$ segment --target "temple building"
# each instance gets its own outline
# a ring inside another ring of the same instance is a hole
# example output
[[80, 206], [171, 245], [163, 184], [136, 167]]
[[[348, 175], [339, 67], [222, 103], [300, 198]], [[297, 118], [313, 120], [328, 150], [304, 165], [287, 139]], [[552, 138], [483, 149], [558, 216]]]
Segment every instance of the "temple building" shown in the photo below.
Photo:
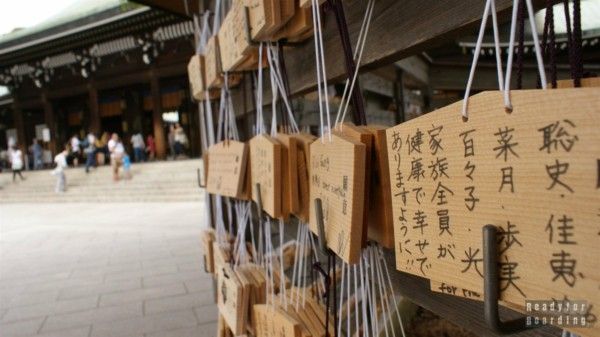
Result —
[[127, 147], [131, 135], [140, 132], [145, 136], [153, 134], [156, 141], [157, 158], [165, 158], [168, 153], [168, 129], [170, 124], [180, 123], [187, 134], [189, 146], [186, 150], [189, 156], [198, 156], [200, 152], [197, 105], [190, 100], [186, 67], [193, 50], [193, 22], [185, 17], [124, 0], [81, 0], [57, 15], [35, 26], [15, 31], [0, 37], [0, 86], [6, 86], [9, 92], [0, 97], [0, 148], [4, 149], [10, 137], [16, 140], [22, 148], [29, 146], [34, 138], [42, 139], [45, 149], [54, 154], [75, 134], [82, 138], [88, 131], [97, 134], [117, 132], [124, 139]]

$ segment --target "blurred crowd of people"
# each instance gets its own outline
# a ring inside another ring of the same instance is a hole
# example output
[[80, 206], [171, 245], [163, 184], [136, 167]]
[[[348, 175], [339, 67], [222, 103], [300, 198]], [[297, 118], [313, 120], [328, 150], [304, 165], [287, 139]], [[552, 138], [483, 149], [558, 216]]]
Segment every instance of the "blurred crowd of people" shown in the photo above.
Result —
[[[54, 157], [52, 174], [57, 177], [55, 192], [60, 193], [66, 191], [66, 181], [65, 170], [68, 166], [77, 167], [83, 162], [86, 174], [98, 166], [110, 164], [112, 168], [112, 176], [114, 181], [118, 181], [121, 177], [120, 172], [121, 167], [123, 171], [122, 178], [131, 179], [131, 162], [137, 163], [156, 160], [156, 143], [152, 133], [144, 137], [141, 132], [137, 132], [130, 137], [130, 142], [133, 158], [130, 157], [122, 140], [117, 133], [104, 132], [98, 137], [93, 132], [89, 132], [85, 137], [81, 138], [76, 134], [71, 137], [58, 154]], [[13, 182], [17, 182], [17, 176], [22, 180], [26, 179], [22, 174], [28, 162], [30, 169], [37, 170], [44, 168], [44, 148], [37, 139], [33, 139], [32, 144], [28, 149], [27, 153], [23, 153], [19, 144], [13, 141], [9, 143], [8, 150], [0, 160], [5, 160], [13, 175]], [[186, 156], [186, 150], [188, 146], [188, 139], [181, 125], [177, 123], [169, 126], [168, 141], [171, 159], [179, 159]]]

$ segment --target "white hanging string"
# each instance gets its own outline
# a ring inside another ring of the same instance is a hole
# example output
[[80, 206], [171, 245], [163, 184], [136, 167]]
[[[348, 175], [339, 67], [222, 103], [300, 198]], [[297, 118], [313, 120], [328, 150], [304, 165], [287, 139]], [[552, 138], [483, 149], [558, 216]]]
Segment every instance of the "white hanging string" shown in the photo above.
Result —
[[271, 137], [275, 137], [277, 133], [277, 109], [278, 91], [278, 87], [275, 83], [274, 76], [274, 72], [272, 64], [271, 55], [271, 48], [267, 48], [267, 56], [271, 71], [269, 73], [272, 94], [271, 109], [271, 126], [270, 133]]
[[371, 20], [373, 15], [373, 11], [375, 2], [374, 0], [369, 0], [359, 35], [355, 52], [358, 50], [358, 57], [354, 56], [356, 67], [350, 83], [348, 78], [346, 81], [344, 90], [336, 116], [335, 125], [340, 124], [340, 129], [344, 128], [341, 124], [345, 119], [351, 98], [351, 94], [353, 91], [358, 75], [363, 53], [367, 38]]
[[[503, 81], [502, 66], [500, 45], [498, 33], [497, 15], [496, 14], [495, 0], [487, 0], [484, 10], [477, 41], [466, 87], [463, 102], [462, 111], [462, 115], [464, 118], [468, 118], [468, 102], [476, 67], [481, 51], [483, 39], [490, 10], [492, 13], [492, 21], [496, 59], [497, 75], [498, 79], [499, 89], [501, 92], [503, 89]], [[511, 60], [511, 55], [509, 52], [509, 60]]]
[[[514, 49], [515, 35], [517, 20], [517, 13], [519, 4], [519, 0], [513, 0], [512, 22], [511, 22], [509, 46], [506, 76], [504, 91], [504, 103], [507, 110], [512, 110], [512, 104], [510, 98], [510, 87]], [[547, 83], [543, 60], [540, 47], [532, 4], [530, 0], [525, 0], [529, 18], [537, 64], [541, 85], [544, 90], [547, 88]]]
[[213, 21], [213, 25], [212, 32], [215, 36], [216, 35], [219, 29], [221, 22], [221, 17], [223, 9], [222, 8], [222, 1], [220, 0], [216, 0], [215, 7], [215, 11]]
[[260, 62], [257, 73], [256, 98], [256, 131], [255, 129], [256, 134], [262, 134], [265, 132], [265, 128], [263, 114], [263, 105], [262, 101], [263, 95], [263, 69], [262, 65], [264, 44], [261, 42], [259, 46], [259, 58]]
[[391, 293], [391, 296], [393, 300], [394, 304], [394, 310], [396, 313], [397, 317], [400, 327], [402, 335], [404, 337], [406, 336], [403, 325], [403, 323], [398, 310], [398, 304], [396, 298], [395, 292], [393, 287], [389, 271], [386, 260], [385, 260], [383, 255], [383, 251], [380, 247], [379, 253], [381, 261], [382, 260], [385, 271], [387, 278], [387, 284]]
[[[327, 128], [328, 138], [330, 142], [332, 141], [330, 117], [327, 82], [323, 45], [319, 1], [317, 0], [312, 0], [313, 23], [315, 38], [315, 49], [316, 63], [319, 105], [319, 109], [321, 136], [321, 141], [324, 142], [325, 124], [325, 119], [327, 122]], [[324, 118], [323, 114], [326, 114], [326, 118]]]
[[277, 92], [280, 93], [285, 106], [288, 117], [290, 123], [291, 131], [298, 133], [299, 129], [292, 111], [291, 105], [287, 96], [287, 92], [283, 83], [283, 79], [282, 72], [279, 62], [279, 52], [277, 46], [269, 46], [267, 55], [269, 66], [271, 70], [272, 80], [272, 85], [274, 81], [277, 88]]
[[[346, 263], [342, 262], [342, 269], [341, 271], [342, 273], [340, 293], [340, 297], [338, 313], [341, 313], [342, 311], [344, 300], [343, 302], [343, 297], [345, 282], [345, 277]], [[338, 320], [338, 325], [337, 330], [338, 330], [337, 334], [338, 336], [342, 336], [341, 332], [342, 332], [341, 328], [342, 326], [342, 321], [341, 316]], [[347, 314], [347, 320], [350, 313], [348, 311]]]
[[283, 251], [284, 249], [284, 224], [283, 219], [279, 219], [279, 232], [280, 240], [279, 253], [280, 275], [280, 298], [282, 298], [284, 302], [284, 308], [287, 308], [287, 296], [285, 284], [284, 263]]

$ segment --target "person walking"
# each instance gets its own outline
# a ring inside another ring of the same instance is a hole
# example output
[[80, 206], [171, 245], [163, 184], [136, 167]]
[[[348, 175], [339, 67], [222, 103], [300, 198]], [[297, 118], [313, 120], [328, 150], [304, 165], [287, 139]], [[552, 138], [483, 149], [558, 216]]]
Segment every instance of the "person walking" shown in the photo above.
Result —
[[156, 144], [154, 138], [152, 134], [150, 134], [147, 136], [146, 143], [146, 151], [148, 155], [149, 160], [153, 161], [155, 159], [156, 153]]
[[142, 135], [139, 131], [131, 137], [131, 142], [133, 147], [134, 157], [134, 161], [137, 163], [144, 161], [145, 161], [145, 145], [144, 140]]
[[109, 142], [108, 143], [108, 149], [110, 153], [111, 164], [113, 172], [113, 179], [116, 183], [119, 179], [119, 167], [122, 166], [122, 159], [125, 152], [124, 147], [117, 133], [113, 133]]
[[85, 142], [84, 152], [86, 156], [85, 173], [89, 173], [90, 168], [96, 166], [96, 139], [95, 135], [91, 132], [87, 135]]
[[184, 130], [183, 129], [179, 123], [176, 123], [174, 130], [174, 146], [176, 158], [177, 158], [184, 155], [185, 146], [187, 145], [187, 137]]
[[43, 168], [43, 151], [42, 146], [41, 146], [36, 138], [33, 138], [33, 143], [30, 148], [30, 152], [32, 153], [33, 161], [33, 168], [34, 170], [38, 170]]
[[74, 134], [70, 140], [71, 150], [72, 159], [74, 168], [75, 167], [79, 166], [78, 165], [80, 154], [80, 141], [77, 135], [78, 134]]
[[175, 140], [175, 127], [172, 123], [170, 126], [169, 124], [168, 142], [170, 153], [170, 155], [174, 158], [176, 157]]
[[24, 166], [23, 161], [23, 154], [19, 147], [18, 148], [18, 144], [15, 143], [11, 150], [10, 151], [9, 158], [10, 156], [11, 167], [13, 175], [13, 182], [17, 181], [16, 180], [16, 176], [18, 175], [20, 177], [21, 181], [25, 180], [25, 179], [22, 174], [23, 166]]
[[66, 176], [64, 171], [67, 167], [67, 158], [69, 151], [66, 145], [62, 152], [61, 152], [54, 157], [54, 162], [56, 166], [52, 173], [54, 175], [57, 177], [55, 188], [55, 193], [64, 193], [66, 190]]

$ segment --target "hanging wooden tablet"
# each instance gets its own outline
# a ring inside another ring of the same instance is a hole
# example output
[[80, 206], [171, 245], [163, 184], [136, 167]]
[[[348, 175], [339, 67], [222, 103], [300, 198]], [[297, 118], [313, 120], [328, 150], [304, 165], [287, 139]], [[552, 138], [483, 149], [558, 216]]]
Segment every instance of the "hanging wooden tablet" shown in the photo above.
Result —
[[244, 303], [246, 306], [243, 290], [244, 287], [233, 270], [228, 266], [221, 266], [217, 272], [217, 295], [219, 312], [223, 317], [228, 326], [236, 337], [237, 336], [245, 332], [244, 319]]
[[204, 58], [202, 55], [193, 55], [188, 64], [188, 76], [190, 85], [190, 89], [194, 98], [198, 100], [204, 95], [204, 88], [205, 88], [203, 75], [202, 73]]
[[245, 143], [231, 140], [212, 145], [208, 150], [209, 154], [210, 162], [208, 169], [208, 178], [206, 190], [210, 193], [229, 197], [240, 198], [244, 197], [243, 192], [244, 185], [247, 168], [248, 147]]
[[214, 274], [214, 257], [213, 244], [215, 240], [215, 236], [214, 229], [208, 228], [202, 231], [201, 235], [201, 239], [203, 250], [203, 258], [204, 268], [207, 273]]
[[221, 245], [216, 241], [213, 241], [214, 268], [217, 272], [221, 267], [229, 265], [231, 258], [231, 251], [230, 247]]
[[298, 204], [299, 210], [293, 213], [305, 223], [309, 223], [309, 211], [311, 206], [309, 188], [309, 172], [310, 150], [310, 145], [318, 138], [310, 134], [304, 133], [295, 134], [297, 148], [296, 150], [297, 158], [296, 163], [297, 161], [298, 193]]
[[318, 233], [317, 220], [314, 210], [315, 201], [318, 197], [322, 202], [324, 227], [327, 245], [343, 260], [348, 263], [354, 263], [358, 261], [363, 240], [363, 222], [366, 148], [365, 144], [334, 134], [330, 136], [332, 141], [326, 136], [313, 142], [310, 147], [310, 218], [309, 227], [314, 233]]
[[231, 330], [228, 328], [226, 323], [222, 315], [220, 314], [219, 313], [217, 328], [217, 336], [220, 337], [233, 337]]
[[220, 51], [222, 67], [222, 71], [231, 71], [238, 70], [238, 66], [250, 57], [256, 48], [252, 46], [247, 30], [248, 28], [248, 17], [246, 13], [246, 8], [241, 0], [232, 1], [232, 5], [225, 18], [218, 33], [218, 39]]
[[278, 218], [282, 216], [281, 207], [281, 146], [279, 142], [271, 137], [266, 135], [257, 135], [250, 140], [250, 157], [253, 194], [253, 200], [258, 202], [258, 196], [254, 189], [255, 185], [260, 183], [260, 193], [263, 209], [266, 212], [273, 218]]
[[280, 20], [281, 14], [279, 1], [271, 0], [248, 0], [248, 8], [250, 27], [250, 31], [251, 39], [255, 41], [266, 41], [280, 26]]
[[307, 33], [312, 32], [313, 25], [312, 20], [312, 12], [310, 8], [304, 8], [296, 7], [294, 15], [282, 29], [273, 36], [273, 40], [288, 39], [288, 41], [300, 42], [302, 37], [306, 36]]
[[282, 133], [278, 133], [275, 138], [278, 140], [281, 145], [281, 165], [282, 187], [282, 214], [287, 217], [291, 213], [299, 210], [298, 183], [297, 149], [296, 138], [291, 135]]
[[369, 160], [365, 160], [364, 181], [364, 195], [363, 200], [364, 204], [363, 221], [361, 227], [363, 231], [362, 235], [363, 241], [361, 248], [366, 244], [368, 226], [370, 191], [370, 183], [372, 179], [371, 173], [372, 161], [371, 162], [373, 143], [373, 137], [372, 133], [366, 130], [361, 126], [357, 126], [352, 123], [344, 123], [342, 128], [338, 125], [333, 131], [337, 134], [342, 135], [348, 138], [361, 143], [365, 145], [365, 157]]
[[[588, 78], [582, 78], [581, 81], [581, 87], [600, 87], [600, 77], [592, 77]], [[574, 88], [574, 81], [570, 79], [566, 79], [568, 80], [561, 80], [557, 81], [557, 89], [570, 88]]]
[[[471, 97], [469, 101], [470, 118], [466, 122], [461, 119], [462, 101], [387, 130], [387, 140], [395, 236], [396, 263], [399, 270], [456, 285], [481, 293], [483, 281], [482, 226], [493, 223], [499, 230], [501, 300], [523, 306], [525, 299], [556, 299], [587, 300], [591, 308], [590, 314], [597, 316], [600, 303], [600, 263], [597, 257], [600, 243], [600, 134], [596, 129], [600, 122], [600, 88], [579, 88], [575, 89], [510, 91], [513, 109], [509, 115], [505, 111], [501, 92], [484, 92]], [[582, 330], [582, 334], [598, 333], [597, 328]]]
[[[222, 73], [221, 57], [218, 38], [216, 35], [209, 38], [207, 42], [205, 56], [205, 77], [205, 84], [208, 89], [221, 88], [224, 84], [224, 79]], [[228, 83], [230, 87], [237, 85], [241, 79], [241, 74], [228, 74]]]
[[258, 328], [256, 329], [257, 333], [256, 337], [272, 337], [281, 336], [300, 337], [300, 324], [283, 310], [277, 306], [260, 304], [262, 305], [255, 305], [253, 309]]
[[383, 247], [390, 248], [394, 248], [394, 235], [392, 206], [390, 190], [390, 180], [386, 136], [386, 128], [382, 126], [370, 125], [363, 128], [373, 134], [373, 151], [371, 151], [371, 158], [366, 161], [372, 162], [370, 174], [370, 187], [368, 213], [368, 238], [380, 243]]

